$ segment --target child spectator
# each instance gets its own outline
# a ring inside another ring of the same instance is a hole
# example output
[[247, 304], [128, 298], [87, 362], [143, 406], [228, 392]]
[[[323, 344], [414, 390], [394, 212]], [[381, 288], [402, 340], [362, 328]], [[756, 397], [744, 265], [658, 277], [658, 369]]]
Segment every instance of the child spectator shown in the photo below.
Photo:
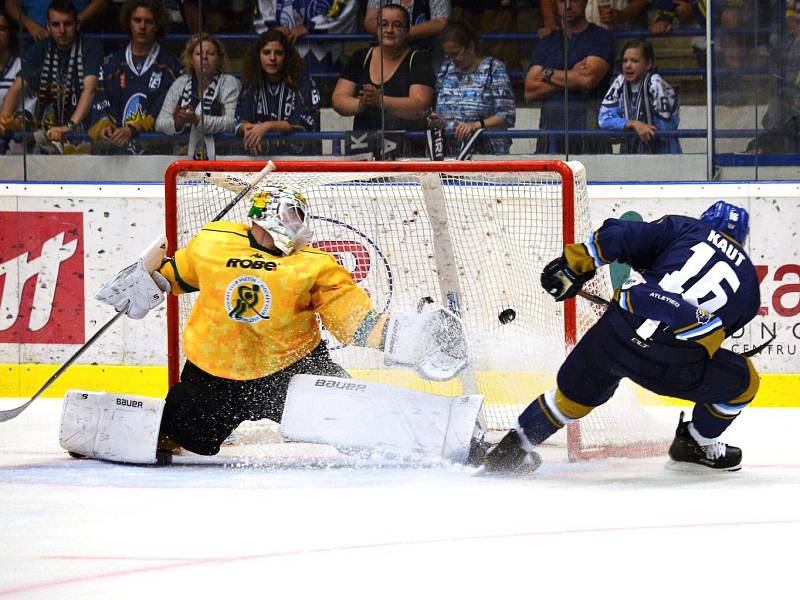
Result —
[[605, 96], [599, 112], [598, 122], [601, 129], [632, 129], [637, 133], [637, 138], [625, 137], [622, 142], [621, 153], [631, 154], [640, 153], [665, 154], [682, 153], [678, 138], [661, 136], [656, 132], [677, 130], [679, 123], [679, 102], [673, 89], [654, 69], [654, 53], [652, 44], [645, 40], [630, 40], [623, 48], [621, 63], [622, 72], [615, 78]]

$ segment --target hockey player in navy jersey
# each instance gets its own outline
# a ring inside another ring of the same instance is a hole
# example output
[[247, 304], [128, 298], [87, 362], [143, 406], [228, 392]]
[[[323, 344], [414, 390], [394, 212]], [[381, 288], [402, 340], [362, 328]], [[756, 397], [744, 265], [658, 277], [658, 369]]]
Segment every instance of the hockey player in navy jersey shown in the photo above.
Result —
[[609, 219], [583, 243], [566, 245], [562, 256], [549, 263], [542, 272], [541, 284], [558, 302], [574, 297], [600, 266], [616, 261], [632, 266], [643, 278], [626, 280], [602, 318], [586, 332], [558, 370], [557, 388], [541, 395], [521, 413], [515, 427], [484, 457], [486, 471], [533, 471], [542, 461], [533, 449], [569, 422], [583, 417], [610, 398], [624, 376], [653, 392], [695, 402], [691, 422], [683, 422], [683, 412], [669, 454], [674, 466], [733, 471], [741, 468], [742, 451], [717, 439], [756, 395], [760, 379], [749, 359], [720, 347], [723, 340], [753, 320], [761, 303], [756, 270], [742, 247], [748, 232], [748, 213], [744, 209], [719, 200], [699, 217], [667, 216], [651, 223]]

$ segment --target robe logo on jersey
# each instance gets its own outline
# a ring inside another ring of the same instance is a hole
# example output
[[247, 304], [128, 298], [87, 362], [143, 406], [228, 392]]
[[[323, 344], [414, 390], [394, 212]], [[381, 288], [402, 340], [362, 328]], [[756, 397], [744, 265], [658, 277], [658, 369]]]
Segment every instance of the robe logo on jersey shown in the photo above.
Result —
[[253, 323], [270, 319], [269, 313], [272, 300], [270, 291], [267, 285], [257, 277], [249, 276], [243, 276], [237, 278], [230, 283], [226, 291], [225, 300], [228, 315], [233, 321], [248, 323]]
[[0, 212], [0, 289], [0, 343], [80, 344], [85, 341], [83, 212], [13, 212]]

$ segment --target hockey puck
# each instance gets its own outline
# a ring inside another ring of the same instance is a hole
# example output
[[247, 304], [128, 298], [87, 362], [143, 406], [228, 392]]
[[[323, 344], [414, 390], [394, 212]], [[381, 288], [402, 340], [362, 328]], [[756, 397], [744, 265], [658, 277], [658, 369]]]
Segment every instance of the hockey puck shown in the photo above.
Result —
[[508, 308], [499, 313], [498, 318], [501, 324], [507, 324], [515, 320], [516, 316], [516, 312], [512, 308]]

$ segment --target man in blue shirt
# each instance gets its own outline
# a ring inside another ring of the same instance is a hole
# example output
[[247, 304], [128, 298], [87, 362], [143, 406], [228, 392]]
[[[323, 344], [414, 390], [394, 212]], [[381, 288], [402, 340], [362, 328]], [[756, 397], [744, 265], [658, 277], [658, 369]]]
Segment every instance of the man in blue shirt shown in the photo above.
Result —
[[558, 302], [575, 296], [600, 266], [616, 260], [629, 265], [642, 276], [625, 282], [604, 315], [583, 336], [559, 369], [556, 389], [541, 395], [522, 412], [515, 427], [484, 458], [488, 471], [532, 471], [541, 461], [532, 449], [569, 422], [583, 417], [611, 397], [624, 376], [650, 391], [695, 402], [691, 422], [683, 422], [683, 413], [669, 453], [674, 466], [732, 471], [740, 469], [742, 450], [716, 440], [745, 407], [754, 399], [760, 380], [749, 358], [720, 347], [724, 340], [756, 317], [760, 302], [757, 272], [742, 246], [748, 232], [748, 212], [742, 208], [720, 201], [708, 208], [699, 219], [671, 215], [650, 223], [609, 219], [583, 243], [566, 245], [562, 256], [547, 264], [541, 276], [542, 285]]
[[[539, 129], [552, 130], [565, 130], [564, 87], [569, 89], [568, 131], [591, 129], [596, 129], [597, 112], [603, 96], [609, 85], [609, 75], [614, 53], [613, 37], [610, 32], [588, 22], [585, 17], [586, 0], [570, 0], [568, 7], [563, 0], [558, 0], [558, 9], [566, 24], [567, 62], [566, 70], [564, 64], [564, 32], [556, 31], [544, 37], [535, 48], [531, 60], [531, 65], [525, 80], [525, 98], [527, 102], [542, 102]], [[569, 152], [585, 154], [611, 152], [610, 142], [605, 138], [569, 135]], [[538, 139], [537, 154], [563, 154], [567, 149], [563, 135], [550, 135]]]

